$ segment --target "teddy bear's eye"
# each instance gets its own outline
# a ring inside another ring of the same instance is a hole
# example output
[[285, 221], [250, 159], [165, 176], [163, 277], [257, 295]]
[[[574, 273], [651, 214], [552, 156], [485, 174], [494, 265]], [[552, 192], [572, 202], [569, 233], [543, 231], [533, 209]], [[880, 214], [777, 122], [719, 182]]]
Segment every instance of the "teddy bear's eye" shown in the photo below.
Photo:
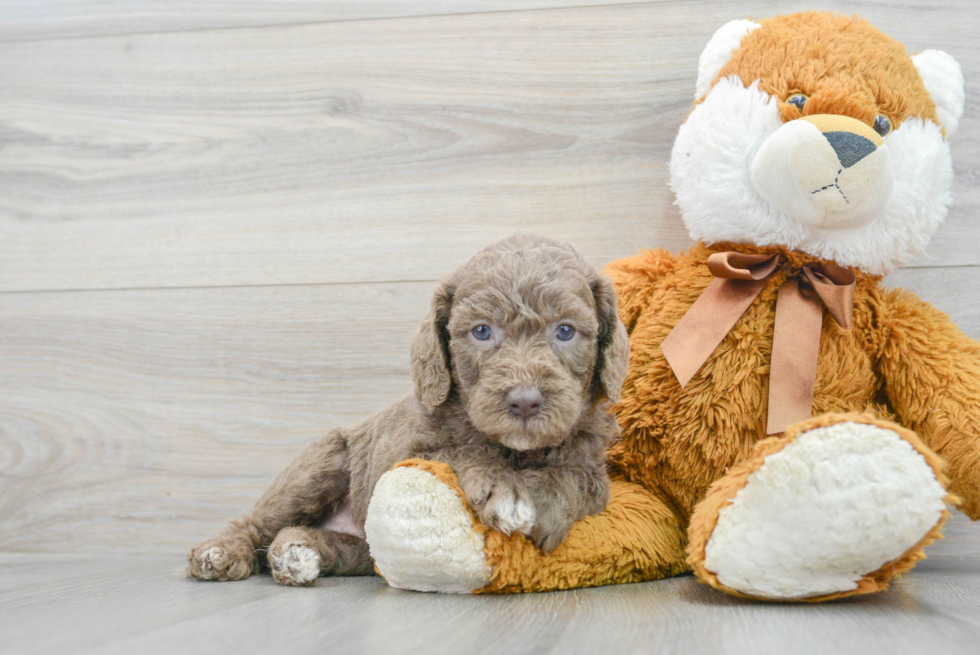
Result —
[[891, 120], [886, 116], [877, 114], [873, 128], [877, 133], [883, 137], [890, 133], [893, 128]]
[[787, 103], [795, 106], [802, 112], [805, 104], [807, 100], [807, 96], [801, 93], [797, 93], [789, 96], [786, 100]]

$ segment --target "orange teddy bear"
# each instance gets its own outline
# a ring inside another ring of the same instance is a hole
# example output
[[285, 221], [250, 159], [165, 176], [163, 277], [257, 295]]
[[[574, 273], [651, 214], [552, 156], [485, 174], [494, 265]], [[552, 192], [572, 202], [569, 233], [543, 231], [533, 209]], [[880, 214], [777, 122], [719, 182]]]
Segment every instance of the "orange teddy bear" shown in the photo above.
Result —
[[630, 370], [617, 411], [624, 435], [609, 453], [613, 497], [606, 511], [578, 522], [563, 545], [545, 556], [521, 535], [507, 536], [480, 526], [463, 502], [452, 472], [438, 462], [407, 462], [382, 477], [372, 499], [365, 530], [379, 571], [395, 586], [423, 590], [495, 592], [546, 590], [653, 579], [692, 569], [701, 580], [732, 594], [772, 600], [823, 600], [880, 590], [923, 557], [923, 547], [938, 537], [952, 501], [974, 520], [980, 519], [980, 345], [963, 335], [949, 318], [907, 291], [883, 289], [882, 276], [921, 251], [947, 211], [952, 170], [946, 139], [955, 132], [964, 102], [961, 69], [948, 54], [932, 50], [910, 57], [902, 46], [861, 19], [809, 12], [762, 21], [732, 21], [718, 30], [701, 56], [694, 109], [680, 129], [671, 158], [672, 185], [685, 223], [699, 245], [678, 256], [658, 249], [610, 264], [631, 346]]

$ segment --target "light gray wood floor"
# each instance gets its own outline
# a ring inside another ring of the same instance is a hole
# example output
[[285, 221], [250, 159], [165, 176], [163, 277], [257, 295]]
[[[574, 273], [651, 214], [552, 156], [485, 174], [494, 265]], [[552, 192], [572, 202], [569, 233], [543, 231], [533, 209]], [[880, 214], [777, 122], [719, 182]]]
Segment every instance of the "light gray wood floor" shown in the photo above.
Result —
[[359, 653], [452, 653], [456, 655], [487, 653], [648, 653], [856, 654], [975, 655], [980, 649], [980, 537], [961, 515], [954, 518], [946, 539], [929, 548], [929, 558], [882, 594], [822, 605], [757, 603], [728, 597], [685, 577], [632, 585], [519, 596], [458, 596], [404, 592], [387, 587], [379, 577], [320, 579], [314, 588], [279, 588], [267, 574], [237, 583], [196, 582], [178, 577], [179, 558], [129, 555], [109, 557], [13, 553], [0, 556], [0, 653], [13, 654], [117, 653], [121, 654], [254, 653], [324, 654]]

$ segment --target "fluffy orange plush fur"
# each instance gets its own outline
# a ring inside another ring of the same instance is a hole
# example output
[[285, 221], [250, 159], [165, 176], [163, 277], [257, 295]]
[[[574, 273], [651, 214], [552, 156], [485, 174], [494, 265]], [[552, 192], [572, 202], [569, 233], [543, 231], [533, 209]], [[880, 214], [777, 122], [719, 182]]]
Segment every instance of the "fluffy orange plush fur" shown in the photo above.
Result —
[[[776, 292], [786, 275], [778, 272], [691, 382], [682, 390], [658, 346], [712, 279], [706, 263], [710, 253], [736, 249], [749, 253], [780, 253], [796, 267], [819, 260], [781, 247], [764, 248], [724, 243], [709, 247], [700, 245], [678, 256], [659, 249], [612, 263], [607, 270], [619, 290], [622, 317], [631, 333], [631, 366], [617, 410], [624, 438], [611, 449], [610, 460], [614, 475], [658, 492], [685, 523], [708, 489], [730, 467], [748, 457], [759, 440], [766, 439], [767, 377], [775, 314]], [[828, 315], [824, 316], [813, 407], [813, 414], [857, 412], [902, 423], [918, 432], [928, 446], [950, 461], [951, 490], [963, 499], [963, 510], [974, 519], [980, 518], [980, 450], [975, 435], [980, 423], [980, 345], [968, 338], [943, 314], [907, 291], [884, 291], [878, 278], [853, 269], [857, 282], [854, 295], [854, 327], [845, 331]]]
[[783, 120], [791, 120], [804, 115], [830, 114], [850, 116], [872, 126], [876, 114], [882, 113], [890, 118], [896, 128], [906, 119], [913, 116], [938, 122], [934, 104], [902, 45], [888, 38], [864, 19], [811, 11], [772, 18], [763, 22], [766, 29], [753, 31], [744, 38], [739, 49], [718, 74], [717, 80], [735, 74], [745, 81], [758, 81], [760, 90], [782, 100], [796, 93], [802, 93], [809, 97], [803, 111], [788, 103], [780, 103]]

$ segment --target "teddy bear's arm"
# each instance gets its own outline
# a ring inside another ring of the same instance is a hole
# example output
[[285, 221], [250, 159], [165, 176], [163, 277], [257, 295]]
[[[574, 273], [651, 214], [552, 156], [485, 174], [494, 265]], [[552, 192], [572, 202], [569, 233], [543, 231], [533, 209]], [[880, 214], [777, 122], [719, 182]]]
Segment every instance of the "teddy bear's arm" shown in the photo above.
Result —
[[657, 249], [642, 252], [634, 256], [613, 261], [606, 266], [604, 273], [613, 280], [618, 295], [620, 318], [630, 333], [645, 307], [649, 304], [651, 296], [656, 289], [656, 282], [675, 268], [676, 256], [665, 250]]
[[931, 448], [947, 460], [950, 490], [962, 499], [961, 509], [973, 520], [980, 520], [980, 344], [966, 336], [946, 315], [907, 291], [897, 290], [886, 294], [881, 305], [881, 326], [883, 330], [879, 364], [886, 383], [887, 394], [902, 423], [916, 431]]

